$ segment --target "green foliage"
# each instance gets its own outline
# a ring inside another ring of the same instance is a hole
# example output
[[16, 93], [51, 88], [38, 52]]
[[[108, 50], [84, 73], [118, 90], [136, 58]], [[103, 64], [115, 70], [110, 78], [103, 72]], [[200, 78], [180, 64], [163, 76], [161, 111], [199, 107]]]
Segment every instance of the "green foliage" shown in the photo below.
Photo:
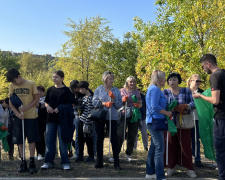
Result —
[[12, 53], [8, 52], [4, 52], [4, 54], [1, 50], [0, 53], [0, 70], [6, 69], [7, 70], [12, 69], [10, 68], [14, 68], [19, 69], [20, 65], [19, 65], [18, 61], [20, 57], [16, 56], [13, 56]]
[[208, 76], [202, 72], [199, 60], [203, 54], [212, 53], [216, 55], [218, 59], [218, 63], [221, 68], [225, 67], [223, 61], [225, 50], [224, 52], [225, 45], [224, 47], [225, 40], [224, 36], [225, 16], [224, 12], [225, 4], [223, 0], [195, 0], [191, 1], [173, 0], [156, 0], [156, 4], [159, 5], [157, 21], [156, 23], [144, 23], [141, 19], [137, 17], [134, 19], [135, 23], [135, 27], [137, 31], [134, 35], [139, 41], [139, 47], [140, 51], [136, 71], [144, 86], [146, 89], [150, 81], [150, 75], [154, 69], [159, 69], [165, 71], [167, 75], [172, 72], [177, 72], [181, 74], [183, 81], [184, 79], [182, 86], [186, 86], [184, 81], [194, 73], [198, 73], [206, 83], [205, 83], [203, 88], [209, 87], [208, 81]]
[[7, 97], [8, 97], [8, 90], [9, 84], [6, 79], [5, 72], [6, 74], [6, 70], [5, 69], [1, 69], [3, 70], [0, 70], [0, 82], [1, 86], [0, 87], [0, 100], [2, 100]]

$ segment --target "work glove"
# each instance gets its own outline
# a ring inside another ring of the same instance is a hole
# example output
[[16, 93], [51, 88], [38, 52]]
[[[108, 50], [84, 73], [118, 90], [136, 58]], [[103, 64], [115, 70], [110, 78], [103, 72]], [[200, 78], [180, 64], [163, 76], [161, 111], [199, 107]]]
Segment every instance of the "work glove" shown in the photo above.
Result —
[[133, 103], [134, 107], [139, 108], [140, 107], [139, 103]]
[[6, 126], [2, 125], [1, 128], [2, 131], [8, 131], [8, 128]]
[[110, 102], [105, 102], [105, 106], [110, 108], [111, 106], [112, 108], [113, 102], [109, 101]]
[[128, 100], [128, 95], [126, 95], [126, 96], [122, 98], [122, 102], [127, 102]]
[[109, 96], [113, 99], [115, 99], [115, 96], [112, 91], [109, 91]]
[[174, 110], [180, 113], [185, 114], [186, 114], [185, 109], [187, 109], [188, 105], [186, 104], [180, 104], [176, 106]]

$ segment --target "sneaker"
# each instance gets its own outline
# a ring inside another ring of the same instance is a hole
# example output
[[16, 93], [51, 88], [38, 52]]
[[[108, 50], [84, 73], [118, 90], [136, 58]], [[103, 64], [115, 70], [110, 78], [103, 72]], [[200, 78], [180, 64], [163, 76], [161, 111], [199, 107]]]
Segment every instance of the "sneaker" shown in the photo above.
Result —
[[171, 175], [175, 174], [175, 169], [174, 168], [172, 169], [168, 168], [167, 171], [167, 176], [173, 176]]
[[130, 155], [127, 155], [127, 161], [129, 162], [133, 161], [132, 160]]
[[192, 170], [188, 170], [187, 173], [188, 176], [192, 178], [196, 178], [197, 177], [194, 171]]
[[70, 156], [70, 159], [76, 159], [78, 156], [74, 154], [71, 158]]
[[21, 161], [20, 167], [18, 168], [18, 172], [21, 173], [28, 171], [27, 170], [27, 165], [26, 161]]
[[89, 156], [85, 161], [86, 162], [94, 162], [94, 157]]
[[38, 160], [44, 160], [44, 157], [40, 154], [38, 154], [37, 159]]
[[112, 163], [114, 163], [114, 158], [112, 156], [111, 159], [110, 157], [108, 161]]
[[151, 179], [156, 179], [156, 174], [151, 174], [153, 175], [146, 174], [146, 178]]
[[34, 162], [31, 161], [30, 164], [29, 169], [29, 173], [32, 174], [37, 173], [36, 167]]
[[195, 164], [197, 167], [204, 167], [201, 161], [196, 161]]
[[63, 168], [63, 170], [70, 170], [70, 166], [68, 165], [64, 165]]
[[54, 166], [49, 164], [49, 163], [44, 163], [41, 167], [41, 169], [45, 170], [43, 169], [48, 169], [53, 167]]

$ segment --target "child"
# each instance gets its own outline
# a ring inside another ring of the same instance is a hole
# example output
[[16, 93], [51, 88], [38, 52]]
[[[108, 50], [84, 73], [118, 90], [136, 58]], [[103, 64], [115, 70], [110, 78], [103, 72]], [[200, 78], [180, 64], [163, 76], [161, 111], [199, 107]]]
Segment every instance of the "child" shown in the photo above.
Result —
[[92, 134], [93, 130], [92, 126], [93, 122], [87, 117], [90, 112], [93, 108], [92, 101], [92, 97], [93, 97], [90, 92], [88, 86], [89, 88], [89, 83], [86, 81], [80, 81], [79, 85], [80, 91], [80, 93], [84, 94], [82, 101], [83, 110], [79, 118], [80, 120], [78, 133], [79, 151], [79, 155], [76, 159], [76, 162], [83, 161], [83, 159], [84, 143], [86, 142], [88, 150], [89, 157], [86, 160], [86, 162], [92, 162], [94, 161], [93, 144]]
[[20, 98], [23, 104], [23, 106], [18, 109], [11, 103], [11, 100], [9, 103], [11, 108], [15, 114], [16, 115], [15, 119], [13, 123], [13, 140], [14, 144], [18, 144], [19, 150], [19, 152], [21, 156], [21, 164], [18, 170], [18, 172], [23, 172], [27, 171], [27, 165], [25, 159], [23, 162], [23, 144], [22, 125], [22, 121], [20, 120], [24, 120], [24, 130], [25, 138], [27, 137], [29, 145], [30, 154], [30, 158], [29, 173], [33, 175], [36, 171], [36, 167], [34, 162], [35, 146], [35, 142], [39, 141], [39, 139], [37, 117], [38, 116], [35, 107], [39, 100], [39, 95], [35, 84], [33, 81], [24, 79], [21, 76], [18, 70], [14, 68], [12, 68], [7, 72], [6, 77], [7, 75], [7, 80], [12, 83], [9, 86], [9, 95], [12, 95], [14, 93]]
[[[44, 163], [41, 167], [41, 169], [48, 169], [53, 167], [56, 149], [56, 140], [57, 132], [58, 130], [58, 135], [60, 151], [61, 159], [61, 166], [65, 171], [70, 169], [69, 163], [70, 164], [68, 157], [67, 148], [67, 144], [72, 141], [73, 130], [71, 134], [71, 129], [74, 130], [73, 123], [74, 116], [73, 111], [73, 106], [74, 98], [69, 88], [65, 86], [63, 82], [64, 78], [64, 74], [63, 71], [57, 71], [53, 73], [53, 81], [55, 85], [49, 88], [46, 95], [45, 102], [45, 106], [47, 109], [46, 142], [46, 146], [45, 159]], [[73, 116], [65, 116], [69, 114]]]
[[42, 160], [44, 159], [45, 151], [45, 137], [46, 123], [47, 113], [45, 105], [45, 97], [44, 92], [45, 94], [45, 88], [42, 86], [38, 86], [37, 89], [40, 96], [40, 98], [39, 102], [36, 106], [38, 113], [38, 127], [39, 131], [40, 141], [36, 142], [37, 160]]

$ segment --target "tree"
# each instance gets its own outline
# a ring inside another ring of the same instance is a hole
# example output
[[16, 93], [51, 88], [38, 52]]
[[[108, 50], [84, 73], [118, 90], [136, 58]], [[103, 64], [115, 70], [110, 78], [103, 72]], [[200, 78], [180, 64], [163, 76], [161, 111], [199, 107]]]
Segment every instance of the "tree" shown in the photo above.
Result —
[[70, 21], [66, 25], [72, 30], [68, 31], [64, 31], [65, 35], [70, 39], [65, 43], [63, 44], [63, 48], [58, 53], [59, 58], [56, 64], [56, 67], [64, 71], [65, 75], [65, 81], [67, 84], [71, 81], [75, 79], [80, 80], [87, 80], [90, 84], [91, 88], [97, 87], [101, 81], [101, 73], [99, 73], [99, 67], [97, 67], [95, 63], [97, 59], [97, 52], [103, 42], [112, 38], [111, 29], [105, 25], [109, 22], [99, 16], [87, 18], [83, 21], [81, 20], [77, 23], [71, 19], [67, 19]]
[[19, 69], [20, 67], [19, 63], [18, 62], [20, 58], [20, 56], [12, 56], [14, 55], [10, 52], [4, 52], [0, 51], [0, 70], [6, 69], [7, 70], [12, 69], [10, 68], [14, 68]]
[[[195, 0], [191, 1], [175, 0], [156, 0], [156, 4], [159, 5], [157, 21], [156, 23], [145, 23], [137, 17], [135, 19], [135, 27], [137, 30], [136, 37], [140, 37], [146, 41], [143, 43], [139, 43], [140, 53], [136, 69], [146, 88], [151, 79], [142, 78], [142, 76], [148, 76], [144, 73], [148, 71], [148, 75], [155, 69], [159, 69], [164, 70], [167, 74], [173, 71], [179, 72], [184, 80], [188, 78], [191, 74], [196, 73], [200, 74], [204, 81], [208, 77], [202, 72], [199, 60], [202, 55], [206, 53], [214, 53], [218, 58], [218, 63], [221, 68], [225, 66], [223, 62], [225, 44], [224, 30], [225, 22], [224, 15], [225, 2], [222, 0]], [[205, 88], [210, 85], [206, 82]], [[146, 64], [148, 64], [148, 69], [145, 68]]]
[[2, 100], [6, 98], [7, 96], [8, 98], [8, 93], [9, 89], [8, 91], [9, 83], [7, 81], [5, 74], [6, 74], [6, 70], [4, 69], [2, 70], [0, 70], [0, 85], [1, 83], [0, 90], [0, 100]]

